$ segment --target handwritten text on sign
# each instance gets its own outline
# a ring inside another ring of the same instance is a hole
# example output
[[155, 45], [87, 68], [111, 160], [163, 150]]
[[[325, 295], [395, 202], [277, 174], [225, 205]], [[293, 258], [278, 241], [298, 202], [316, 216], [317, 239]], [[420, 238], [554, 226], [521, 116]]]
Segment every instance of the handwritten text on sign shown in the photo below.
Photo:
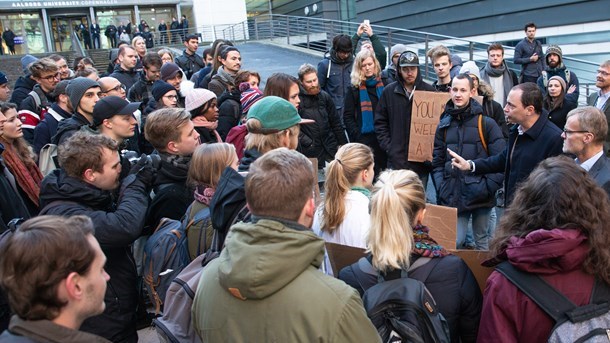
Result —
[[408, 161], [419, 162], [432, 161], [434, 139], [437, 127], [446, 104], [450, 97], [449, 93], [443, 93], [423, 91], [415, 91], [413, 96], [409, 146], [408, 155]]

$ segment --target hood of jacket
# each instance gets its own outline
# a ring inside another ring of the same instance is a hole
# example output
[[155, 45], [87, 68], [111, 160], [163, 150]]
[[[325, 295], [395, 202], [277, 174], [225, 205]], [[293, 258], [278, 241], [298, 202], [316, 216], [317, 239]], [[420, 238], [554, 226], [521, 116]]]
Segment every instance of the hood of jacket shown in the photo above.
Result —
[[237, 103], [241, 105], [240, 99], [241, 95], [241, 93], [238, 88], [233, 89], [235, 90], [229, 91], [225, 91], [218, 97], [217, 102], [217, 107], [218, 105], [219, 109], [223, 102], [227, 100], [233, 100], [237, 102]]
[[[418, 66], [418, 73], [415, 82], [416, 90], [423, 81], [424, 83], [423, 79], [420, 66], [419, 68]], [[402, 84], [404, 84], [404, 80], [401, 73], [399, 68], [397, 68], [395, 74], [397, 82], [398, 81]]]
[[248, 299], [263, 299], [277, 292], [295, 279], [308, 268], [312, 267], [316, 269], [321, 265], [324, 255], [324, 241], [310, 230], [293, 222], [286, 222], [272, 218], [261, 218], [254, 223], [240, 223], [233, 226], [227, 238], [225, 248], [219, 259], [219, 281], [222, 287], [228, 290], [236, 297]]
[[345, 64], [352, 63], [354, 59], [354, 58], [353, 54], [350, 54], [348, 58], [344, 60], [339, 59], [336, 52], [332, 47], [328, 52], [325, 53], [325, 58], [329, 59], [332, 63], [339, 64]]
[[91, 125], [86, 118], [77, 112], [75, 112], [71, 117], [66, 119], [59, 122], [56, 134], [52, 137], [51, 142], [54, 144], [58, 144], [61, 137], [67, 132], [79, 130], [82, 126]]
[[559, 272], [567, 272], [580, 268], [589, 253], [590, 249], [586, 236], [578, 229], [553, 229], [551, 230], [539, 229], [529, 233], [524, 237], [512, 237], [508, 243], [504, 253], [506, 258], [516, 267], [522, 270], [533, 273], [542, 274], [553, 274]]
[[240, 160], [240, 164], [238, 168], [239, 173], [240, 172], [245, 172], [249, 171], [249, 168], [252, 163], [258, 158], [263, 155], [258, 150], [254, 149], [248, 149], [244, 151], [244, 157]]
[[40, 190], [40, 207], [42, 208], [54, 201], [62, 201], [69, 200], [96, 209], [104, 209], [112, 205], [112, 197], [111, 192], [102, 190], [79, 179], [68, 176], [63, 169], [57, 169], [43, 179]]
[[21, 76], [17, 79], [13, 88], [15, 90], [19, 88], [23, 88], [25, 89], [32, 90], [37, 83], [36, 81], [32, 79], [30, 74], [26, 74], [28, 75]]
[[225, 235], [230, 225], [239, 212], [245, 205], [246, 201], [245, 192], [245, 178], [229, 166], [222, 173], [220, 178], [210, 205], [210, 209], [213, 228], [219, 231]]

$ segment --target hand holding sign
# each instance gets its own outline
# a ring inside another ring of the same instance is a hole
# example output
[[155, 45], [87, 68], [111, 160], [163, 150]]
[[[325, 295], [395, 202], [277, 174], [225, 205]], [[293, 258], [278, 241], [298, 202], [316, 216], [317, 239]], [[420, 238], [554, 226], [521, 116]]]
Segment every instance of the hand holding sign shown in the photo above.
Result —
[[450, 97], [450, 93], [443, 93], [424, 91], [415, 91], [413, 94], [410, 131], [408, 151], [408, 161], [419, 162], [432, 161], [432, 157], [434, 144], [434, 139], [437, 127], [446, 104]]

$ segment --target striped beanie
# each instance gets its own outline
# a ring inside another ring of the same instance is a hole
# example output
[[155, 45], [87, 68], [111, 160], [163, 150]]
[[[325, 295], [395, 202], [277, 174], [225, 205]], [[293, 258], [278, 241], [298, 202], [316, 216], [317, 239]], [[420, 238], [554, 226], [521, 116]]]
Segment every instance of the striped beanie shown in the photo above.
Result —
[[251, 106], [259, 100], [263, 98], [263, 93], [257, 88], [251, 88], [249, 82], [242, 82], [239, 86], [241, 93], [240, 100], [242, 107], [242, 115], [246, 115]]

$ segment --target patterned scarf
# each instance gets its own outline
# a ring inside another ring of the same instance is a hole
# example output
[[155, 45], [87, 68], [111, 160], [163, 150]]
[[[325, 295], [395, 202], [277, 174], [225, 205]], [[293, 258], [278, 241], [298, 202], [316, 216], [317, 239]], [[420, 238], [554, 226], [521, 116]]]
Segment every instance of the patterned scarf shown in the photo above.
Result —
[[368, 94], [367, 87], [375, 87], [378, 99], [380, 98], [384, 88], [383, 84], [380, 77], [371, 77], [362, 82], [359, 87], [360, 102], [360, 106], [362, 115], [362, 122], [361, 133], [364, 134], [372, 133], [374, 131], [373, 120], [373, 112], [372, 103]]
[[215, 189], [213, 188], [201, 186], [197, 186], [194, 192], [194, 196], [195, 200], [208, 206], [209, 206], [212, 200], [212, 198], [215, 192]]
[[12, 146], [2, 139], [1, 141], [5, 147], [5, 149], [2, 155], [8, 168], [16, 179], [16, 182], [19, 186], [27, 195], [30, 200], [38, 207], [39, 205], [39, 201], [40, 185], [43, 177], [36, 164], [30, 164], [26, 165], [22, 159], [17, 154]]
[[414, 247], [412, 251], [413, 254], [425, 257], [430, 257], [430, 258], [446, 256], [450, 254], [431, 237], [429, 235], [429, 228], [423, 225], [419, 224], [413, 228]]

